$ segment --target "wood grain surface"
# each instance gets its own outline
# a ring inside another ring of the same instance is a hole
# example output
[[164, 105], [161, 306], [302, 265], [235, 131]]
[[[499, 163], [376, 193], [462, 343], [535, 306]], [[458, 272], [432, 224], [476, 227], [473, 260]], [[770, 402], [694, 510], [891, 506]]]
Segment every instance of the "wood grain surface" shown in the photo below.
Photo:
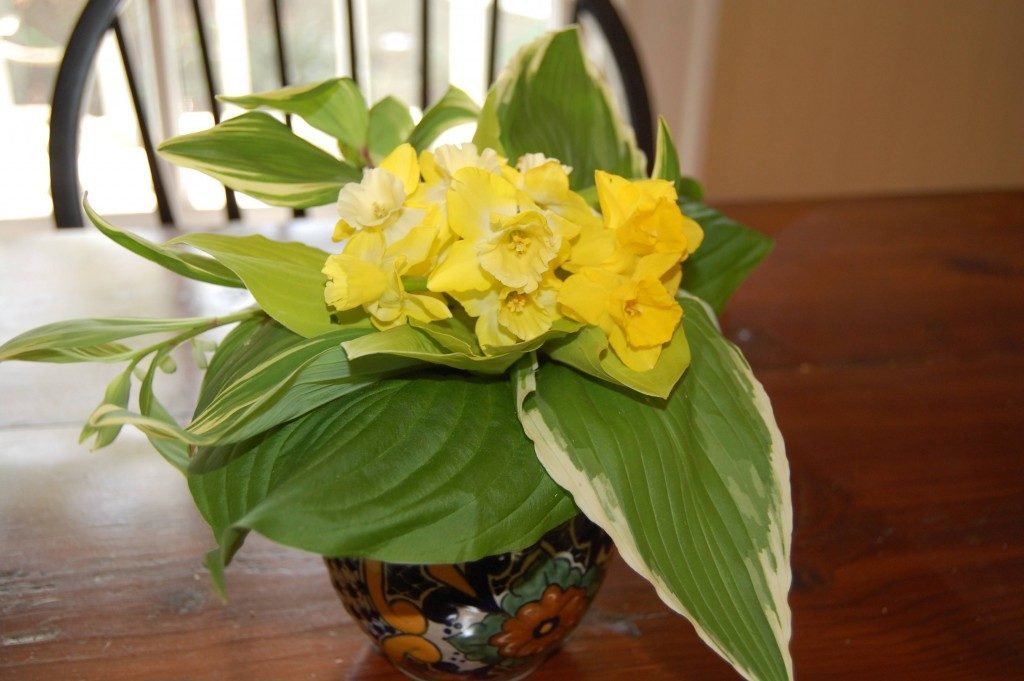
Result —
[[[777, 237], [776, 250], [734, 298], [723, 318], [725, 331], [743, 349], [772, 399], [791, 459], [795, 512], [792, 650], [799, 679], [1014, 679], [1024, 674], [1024, 193], [731, 205], [728, 213]], [[199, 561], [213, 542], [179, 475], [148, 450], [144, 437], [129, 431], [111, 448], [93, 454], [76, 444], [79, 424], [100, 399], [114, 367], [0, 364], [0, 679], [127, 679], [403, 679], [373, 650], [338, 604], [319, 558], [252, 537], [228, 572], [229, 604], [215, 598]], [[237, 293], [183, 281], [87, 232], [16, 237], [0, 243], [0, 340], [28, 327], [71, 316], [189, 315], [229, 309], [241, 301]], [[687, 622], [667, 610], [640, 578], [619, 562], [576, 636], [532, 679], [735, 679], [737, 675], [700, 642]], [[174, 412], [185, 417], [199, 377], [185, 357], [160, 394]]]

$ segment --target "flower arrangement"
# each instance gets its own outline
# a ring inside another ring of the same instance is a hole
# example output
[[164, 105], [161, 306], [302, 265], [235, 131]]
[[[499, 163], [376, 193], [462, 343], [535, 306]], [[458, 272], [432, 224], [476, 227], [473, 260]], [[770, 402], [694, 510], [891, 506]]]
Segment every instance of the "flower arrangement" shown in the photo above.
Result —
[[[368, 107], [353, 81], [343, 78], [226, 100], [242, 107], [296, 115], [337, 139], [340, 158], [304, 141], [272, 115], [252, 110], [208, 130], [167, 140], [160, 148], [165, 157], [272, 204], [300, 208], [337, 202], [336, 252], [253, 236], [192, 232], [158, 245], [110, 224], [85, 205], [92, 223], [116, 243], [180, 275], [216, 285], [249, 289], [256, 305], [222, 317], [194, 319], [95, 319], [60, 322], [27, 332], [0, 346], [0, 360], [123, 362], [81, 434], [102, 448], [127, 424], [143, 430], [159, 453], [182, 472], [218, 544], [205, 561], [221, 591], [225, 568], [250, 531], [314, 553], [414, 563], [452, 563], [522, 548], [580, 511], [610, 534], [624, 560], [651, 583], [668, 606], [690, 619], [701, 637], [748, 679], [791, 678], [789, 606], [791, 507], [785, 451], [766, 396], [737, 348], [722, 337], [714, 314], [770, 248], [770, 241], [700, 203], [700, 185], [681, 175], [669, 130], [661, 121], [652, 173], [581, 52], [574, 28], [543, 37], [521, 50], [491, 90], [482, 109], [453, 87], [415, 123], [405, 105], [390, 96]], [[153, 390], [159, 370], [173, 370], [172, 351], [187, 343], [206, 374], [190, 424], [176, 423]], [[473, 144], [431, 146], [442, 131], [464, 121], [478, 124]], [[163, 339], [135, 348], [124, 340], [157, 334]], [[202, 334], [233, 325], [217, 346]], [[129, 405], [133, 378], [138, 382], [136, 405]]]

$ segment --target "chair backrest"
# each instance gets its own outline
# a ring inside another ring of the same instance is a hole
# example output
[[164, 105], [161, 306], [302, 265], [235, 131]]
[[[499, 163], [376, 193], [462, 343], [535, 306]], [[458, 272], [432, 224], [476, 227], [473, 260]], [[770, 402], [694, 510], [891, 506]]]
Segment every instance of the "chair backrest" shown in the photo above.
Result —
[[[81, 227], [84, 222], [80, 204], [81, 190], [78, 174], [78, 162], [80, 123], [89, 78], [102, 41], [109, 31], [113, 32], [120, 55], [152, 182], [160, 222], [170, 227], [176, 223], [165, 179], [156, 155], [153, 132], [139, 86], [140, 79], [119, 16], [125, 0], [89, 0], [72, 33], [58, 72], [52, 102], [49, 147], [50, 176], [55, 222], [58, 227]], [[629, 34], [610, 0], [577, 0], [573, 5], [572, 18], [597, 27], [614, 60], [629, 119], [636, 132], [638, 144], [650, 161], [653, 157], [654, 140], [651, 111], [643, 73]], [[220, 90], [212, 66], [207, 20], [200, 0], [191, 0], [190, 9], [197, 34], [204, 90], [215, 123], [220, 121], [220, 110], [216, 95]], [[426, 108], [430, 94], [430, 17], [432, 0], [420, 0], [419, 25], [419, 95], [421, 108]], [[489, 7], [486, 60], [489, 85], [496, 78], [500, 65], [497, 61], [503, 14], [498, 0], [494, 0]], [[281, 0], [268, 0], [270, 4], [278, 80], [283, 86], [288, 84], [288, 55], [282, 29]], [[355, 0], [346, 0], [349, 58], [352, 77], [357, 80], [359, 51]], [[233, 191], [225, 188], [225, 217], [230, 221], [239, 219], [240, 213]], [[295, 216], [303, 215], [302, 209], [295, 209]]]

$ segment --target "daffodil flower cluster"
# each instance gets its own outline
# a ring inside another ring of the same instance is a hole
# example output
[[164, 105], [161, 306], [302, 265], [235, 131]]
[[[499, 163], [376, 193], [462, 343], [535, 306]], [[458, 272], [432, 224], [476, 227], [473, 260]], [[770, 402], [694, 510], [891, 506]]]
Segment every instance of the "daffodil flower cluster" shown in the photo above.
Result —
[[674, 297], [681, 280], [681, 264], [700, 244], [703, 234], [698, 224], [680, 212], [673, 183], [663, 180], [630, 180], [600, 171], [594, 176], [601, 212], [594, 211], [569, 185], [570, 167], [540, 154], [526, 154], [512, 166], [491, 149], [478, 150], [471, 144], [445, 146], [418, 154], [404, 143], [366, 173], [360, 183], [349, 183], [340, 191], [334, 240], [346, 242], [341, 253], [330, 256], [325, 265], [327, 304], [338, 312], [362, 308], [380, 331], [414, 320], [425, 324], [457, 315], [474, 319], [476, 336], [485, 355], [501, 354], [506, 347], [539, 338], [562, 318], [601, 328], [620, 361], [635, 371], [651, 370], [682, 319], [682, 309]]

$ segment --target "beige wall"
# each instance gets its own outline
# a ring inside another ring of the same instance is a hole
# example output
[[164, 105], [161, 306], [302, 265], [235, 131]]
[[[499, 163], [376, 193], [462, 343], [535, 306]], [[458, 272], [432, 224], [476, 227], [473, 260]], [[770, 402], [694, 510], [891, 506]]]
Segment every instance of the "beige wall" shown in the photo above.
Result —
[[[679, 132], [685, 164], [703, 179], [713, 199], [725, 200], [767, 197], [806, 197], [1024, 186], [1024, 1], [1006, 0], [622, 0], [654, 89], [655, 105]], [[694, 60], [702, 63], [703, 80], [694, 76]]]

